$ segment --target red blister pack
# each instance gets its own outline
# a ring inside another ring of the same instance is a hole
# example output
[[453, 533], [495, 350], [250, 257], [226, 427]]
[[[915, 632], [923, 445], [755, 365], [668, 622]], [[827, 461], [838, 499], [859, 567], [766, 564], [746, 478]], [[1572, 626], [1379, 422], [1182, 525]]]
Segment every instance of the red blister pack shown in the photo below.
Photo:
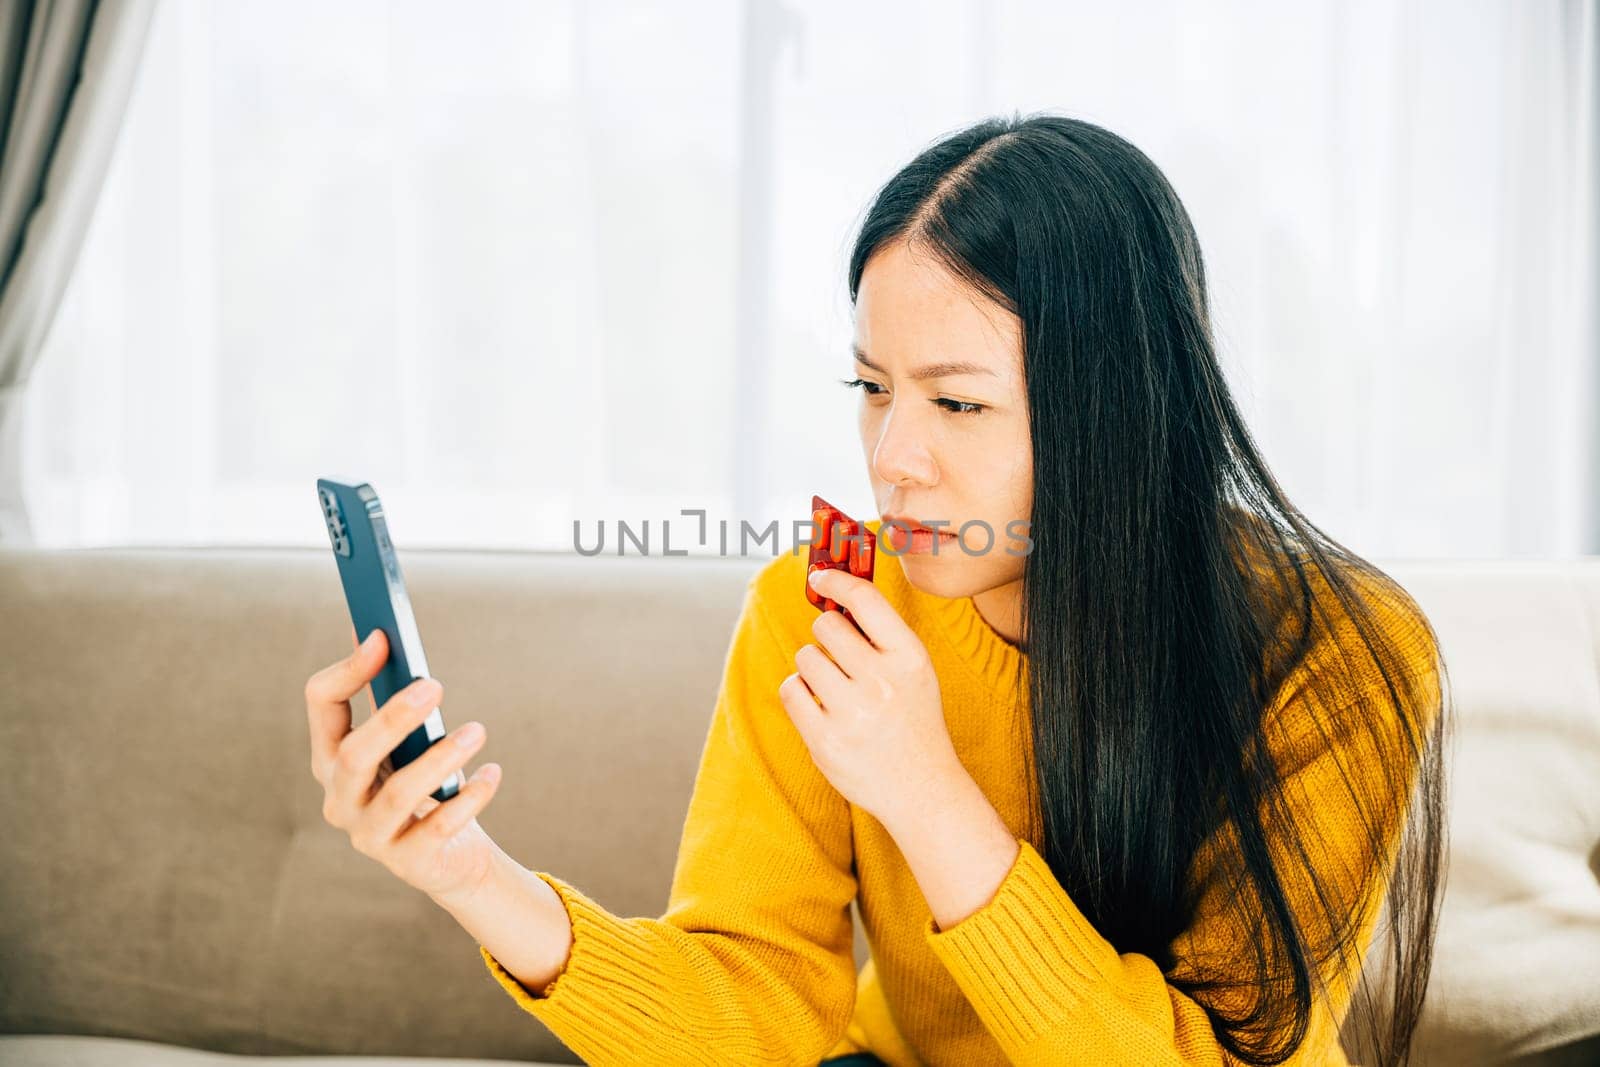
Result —
[[836, 610], [850, 619], [849, 611], [831, 599], [821, 596], [810, 584], [809, 577], [812, 572], [822, 569], [842, 569], [869, 581], [873, 579], [876, 550], [876, 536], [866, 525], [853, 519], [815, 494], [812, 501], [813, 542], [809, 547], [809, 558], [805, 593], [808, 601], [822, 611]]

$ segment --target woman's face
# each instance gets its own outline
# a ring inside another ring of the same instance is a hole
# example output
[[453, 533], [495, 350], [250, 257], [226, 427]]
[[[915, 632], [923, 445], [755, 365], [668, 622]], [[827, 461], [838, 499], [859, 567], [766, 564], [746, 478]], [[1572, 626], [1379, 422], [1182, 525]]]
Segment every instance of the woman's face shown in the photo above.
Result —
[[[907, 552], [890, 526], [880, 527], [880, 555], [892, 546], [911, 584], [926, 592], [945, 597], [973, 596], [1021, 579], [1026, 545], [1012, 531], [1026, 534], [1032, 501], [1031, 443], [1019, 319], [966, 285], [929, 253], [898, 239], [875, 251], [863, 270], [855, 307], [855, 375], [863, 383], [858, 424], [880, 518], [899, 518], [918, 523], [949, 522], [935, 552], [913, 542]], [[968, 523], [963, 546], [953, 535]]]

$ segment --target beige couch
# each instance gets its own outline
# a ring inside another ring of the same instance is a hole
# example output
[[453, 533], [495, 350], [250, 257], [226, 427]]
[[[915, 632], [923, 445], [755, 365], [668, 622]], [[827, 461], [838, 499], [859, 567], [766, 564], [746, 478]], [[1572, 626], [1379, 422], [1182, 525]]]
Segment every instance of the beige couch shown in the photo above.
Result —
[[[310, 775], [301, 687], [311, 671], [348, 651], [348, 620], [327, 550], [135, 550], [0, 551], [0, 754], [8, 804], [0, 854], [0, 1063], [100, 1067], [233, 1063], [231, 1056], [362, 1057], [370, 1064], [406, 1057], [576, 1062], [566, 1049], [491, 982], [472, 941], [447, 915], [356, 851], [320, 818], [321, 791]], [[506, 779], [483, 824], [521, 862], [574, 880], [619, 914], [659, 914], [742, 585], [762, 560], [597, 558], [526, 553], [412, 551], [402, 557], [433, 671], [445, 682], [447, 723], [481, 718]], [[1454, 754], [1453, 853], [1433, 991], [1418, 1046], [1435, 1063], [1600, 1063], [1600, 560], [1572, 563], [1384, 563], [1428, 609], [1444, 640], [1462, 720]]]

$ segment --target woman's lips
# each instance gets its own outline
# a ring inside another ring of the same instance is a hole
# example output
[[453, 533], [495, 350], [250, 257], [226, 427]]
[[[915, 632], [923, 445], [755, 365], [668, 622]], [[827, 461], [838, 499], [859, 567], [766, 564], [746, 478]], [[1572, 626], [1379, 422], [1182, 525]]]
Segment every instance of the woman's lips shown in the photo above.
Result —
[[924, 529], [909, 529], [898, 523], [886, 523], [880, 528], [879, 539], [887, 542], [895, 554], [933, 554], [936, 535], [938, 540], [938, 554], [944, 554], [954, 549], [956, 535], [949, 532]]

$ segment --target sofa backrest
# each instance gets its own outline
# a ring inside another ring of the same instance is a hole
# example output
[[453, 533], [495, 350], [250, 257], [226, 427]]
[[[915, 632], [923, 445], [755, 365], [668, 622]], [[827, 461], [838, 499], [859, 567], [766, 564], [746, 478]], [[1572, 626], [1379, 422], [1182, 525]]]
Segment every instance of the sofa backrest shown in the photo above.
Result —
[[[0, 1032], [106, 1034], [251, 1054], [372, 1054], [572, 1060], [570, 1053], [492, 984], [469, 937], [445, 913], [358, 853], [320, 817], [321, 789], [311, 776], [302, 690], [309, 673], [350, 651], [349, 626], [333, 561], [325, 549], [0, 550], [0, 774], [9, 783], [0, 916]], [[664, 908], [686, 806], [744, 584], [764, 559], [594, 558], [542, 553], [410, 551], [401, 558], [433, 673], [444, 682], [446, 725], [482, 719], [490, 741], [474, 762], [501, 762], [506, 777], [482, 824], [519, 862], [569, 878], [619, 915], [659, 915]], [[1432, 991], [1419, 1046], [1529, 1051], [1600, 1030], [1600, 684], [1597, 680], [1600, 563], [1380, 563], [1417, 596], [1442, 636], [1459, 715], [1452, 800], [1453, 855]]]
[[[0, 853], [4, 882], [0, 935], [6, 975], [0, 1031], [123, 1035], [243, 1054], [368, 1053], [575, 1060], [557, 1040], [494, 986], [469, 935], [430, 901], [360, 854], [321, 817], [322, 789], [311, 775], [303, 687], [310, 673], [351, 651], [350, 625], [332, 555], [324, 550], [154, 550], [0, 551], [0, 699], [9, 818]], [[728, 641], [755, 560], [414, 551], [401, 561], [433, 674], [443, 682], [446, 726], [481, 719], [490, 740], [468, 768], [493, 759], [505, 768], [499, 795], [480, 821], [523, 864], [570, 877], [619, 914], [660, 914]], [[359, 723], [373, 710], [364, 693], [354, 710]]]

